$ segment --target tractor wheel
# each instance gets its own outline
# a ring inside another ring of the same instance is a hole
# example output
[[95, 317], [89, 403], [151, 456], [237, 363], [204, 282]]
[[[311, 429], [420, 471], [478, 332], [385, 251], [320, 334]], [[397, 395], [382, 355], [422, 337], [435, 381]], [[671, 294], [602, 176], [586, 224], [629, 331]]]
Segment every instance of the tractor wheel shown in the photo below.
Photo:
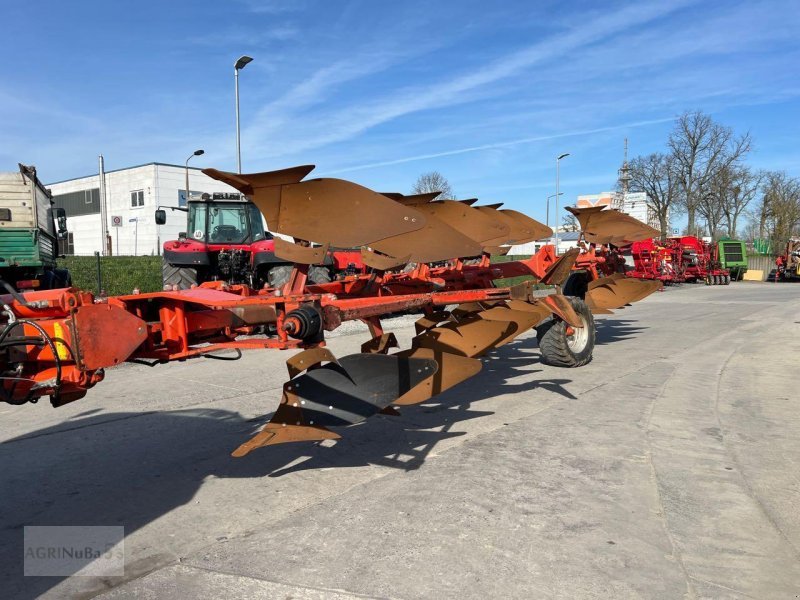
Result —
[[192, 285], [197, 285], [199, 282], [197, 269], [189, 267], [185, 267], [175, 266], [162, 259], [162, 281], [163, 285], [172, 288], [177, 285], [179, 290], [190, 289]]
[[537, 339], [539, 343], [542, 362], [547, 365], [571, 368], [585, 365], [591, 361], [593, 349], [595, 342], [595, 325], [593, 315], [583, 300], [575, 297], [568, 297], [571, 304], [583, 323], [583, 328], [570, 328], [565, 321], [555, 317], [540, 325], [537, 329]]
[[563, 295], [568, 296], [577, 297], [584, 300], [588, 289], [589, 277], [585, 271], [577, 271], [570, 274], [563, 285]]
[[725, 275], [725, 285], [730, 285], [731, 281], [731, 275], [729, 274], [727, 275]]
[[62, 288], [68, 288], [72, 287], [72, 279], [70, 271], [67, 269], [53, 269], [53, 273], [56, 279], [55, 287]]
[[329, 268], [322, 266], [310, 266], [308, 272], [308, 279], [310, 283], [317, 284], [331, 283], [331, 274]]
[[282, 265], [271, 268], [267, 273], [268, 285], [272, 288], [278, 288], [283, 286], [288, 282], [291, 275], [292, 269], [292, 265]]

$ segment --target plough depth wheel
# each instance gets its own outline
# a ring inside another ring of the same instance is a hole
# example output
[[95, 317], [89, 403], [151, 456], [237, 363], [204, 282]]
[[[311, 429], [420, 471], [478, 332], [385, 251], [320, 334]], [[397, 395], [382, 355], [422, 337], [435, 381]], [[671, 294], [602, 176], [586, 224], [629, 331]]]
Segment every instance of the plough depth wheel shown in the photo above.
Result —
[[551, 320], [545, 322], [537, 328], [537, 339], [539, 343], [542, 363], [550, 365], [569, 368], [583, 366], [591, 361], [595, 340], [595, 328], [593, 315], [584, 301], [576, 297], [569, 297], [569, 301], [584, 325], [580, 328], [573, 328], [564, 321], [554, 316]]

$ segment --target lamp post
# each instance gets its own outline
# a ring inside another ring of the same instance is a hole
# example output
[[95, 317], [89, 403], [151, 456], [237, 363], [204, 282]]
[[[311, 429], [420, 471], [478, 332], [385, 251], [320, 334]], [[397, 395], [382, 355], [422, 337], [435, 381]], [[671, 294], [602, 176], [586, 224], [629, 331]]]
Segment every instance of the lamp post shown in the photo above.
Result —
[[185, 181], [186, 189], [185, 187], [186, 196], [185, 198], [188, 206], [189, 195], [190, 197], [189, 184], [189, 173], [188, 164], [189, 160], [195, 156], [199, 156], [204, 154], [204, 149], [198, 149], [191, 154], [186, 160], [185, 165]]
[[[546, 206], [547, 215], [546, 220], [546, 224], [548, 228], [549, 226], [549, 203], [551, 198], [555, 198], [557, 194], [554, 194], [547, 197]], [[563, 195], [563, 193], [559, 193], [558, 196]]]
[[[191, 154], [185, 161], [185, 198], [187, 206], [190, 195], [189, 171], [188, 166], [189, 161], [195, 156], [199, 156], [204, 154], [204, 149], [198, 149]], [[157, 251], [160, 255], [160, 225], [157, 225]]]
[[570, 155], [570, 153], [563, 153], [556, 158], [556, 183], [555, 206], [555, 215], [554, 219], [555, 223], [555, 252], [558, 256], [559, 245], [558, 230], [558, 216], [559, 212], [558, 197], [562, 194], [559, 192], [560, 180], [560, 160]]
[[239, 71], [242, 69], [254, 59], [243, 54], [234, 64], [235, 76], [235, 101], [236, 123], [237, 164], [237, 172], [241, 174], [241, 161], [240, 138], [239, 98]]

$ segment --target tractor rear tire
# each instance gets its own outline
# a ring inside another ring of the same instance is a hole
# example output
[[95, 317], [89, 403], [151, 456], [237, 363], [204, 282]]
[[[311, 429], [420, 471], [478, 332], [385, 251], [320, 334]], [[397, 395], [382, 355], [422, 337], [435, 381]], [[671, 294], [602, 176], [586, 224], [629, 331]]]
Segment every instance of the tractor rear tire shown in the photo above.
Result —
[[269, 270], [267, 274], [268, 284], [270, 288], [279, 288], [284, 286], [288, 282], [291, 275], [292, 269], [292, 265], [279, 265]]
[[[592, 358], [592, 354], [595, 343], [595, 325], [593, 315], [584, 301], [576, 297], [568, 297], [573, 308], [583, 323], [583, 328], [570, 328], [561, 318], [554, 317], [537, 328], [537, 339], [539, 343], [542, 362], [548, 365], [569, 368], [579, 367], [589, 363]], [[568, 329], [572, 329], [573, 333], [568, 335]]]
[[176, 266], [162, 260], [162, 282], [164, 287], [168, 286], [172, 287], [177, 285], [179, 290], [189, 289], [194, 285], [199, 284], [197, 268]]
[[308, 279], [310, 283], [317, 284], [323, 284], [330, 283], [332, 279], [330, 271], [327, 267], [321, 266], [310, 266], [308, 272]]

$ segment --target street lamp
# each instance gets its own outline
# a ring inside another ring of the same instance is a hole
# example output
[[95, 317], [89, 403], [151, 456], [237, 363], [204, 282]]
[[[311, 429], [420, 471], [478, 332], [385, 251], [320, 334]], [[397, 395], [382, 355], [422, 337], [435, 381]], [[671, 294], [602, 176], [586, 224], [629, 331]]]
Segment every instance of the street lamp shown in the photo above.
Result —
[[[547, 215], [546, 220], [546, 224], [548, 228], [549, 226], [549, 203], [551, 198], [555, 198], [557, 194], [554, 194], [547, 197], [546, 206]], [[563, 193], [559, 193], [558, 196], [563, 195]]]
[[243, 55], [234, 63], [235, 77], [235, 101], [236, 123], [237, 164], [238, 173], [241, 173], [241, 161], [240, 138], [239, 98], [239, 85], [238, 80], [239, 74], [239, 70], [243, 69], [246, 65], [252, 62], [253, 58]]
[[555, 211], [555, 252], [558, 256], [559, 245], [558, 230], [558, 213], [559, 215], [558, 197], [562, 194], [559, 192], [560, 178], [560, 160], [570, 155], [570, 153], [563, 153], [556, 158], [556, 164], [557, 168], [556, 177]]
[[188, 206], [189, 195], [190, 197], [189, 186], [189, 171], [188, 166], [189, 160], [195, 156], [199, 156], [204, 154], [204, 149], [198, 149], [191, 154], [185, 161], [185, 181], [186, 189], [185, 187], [186, 194], [185, 198]]

